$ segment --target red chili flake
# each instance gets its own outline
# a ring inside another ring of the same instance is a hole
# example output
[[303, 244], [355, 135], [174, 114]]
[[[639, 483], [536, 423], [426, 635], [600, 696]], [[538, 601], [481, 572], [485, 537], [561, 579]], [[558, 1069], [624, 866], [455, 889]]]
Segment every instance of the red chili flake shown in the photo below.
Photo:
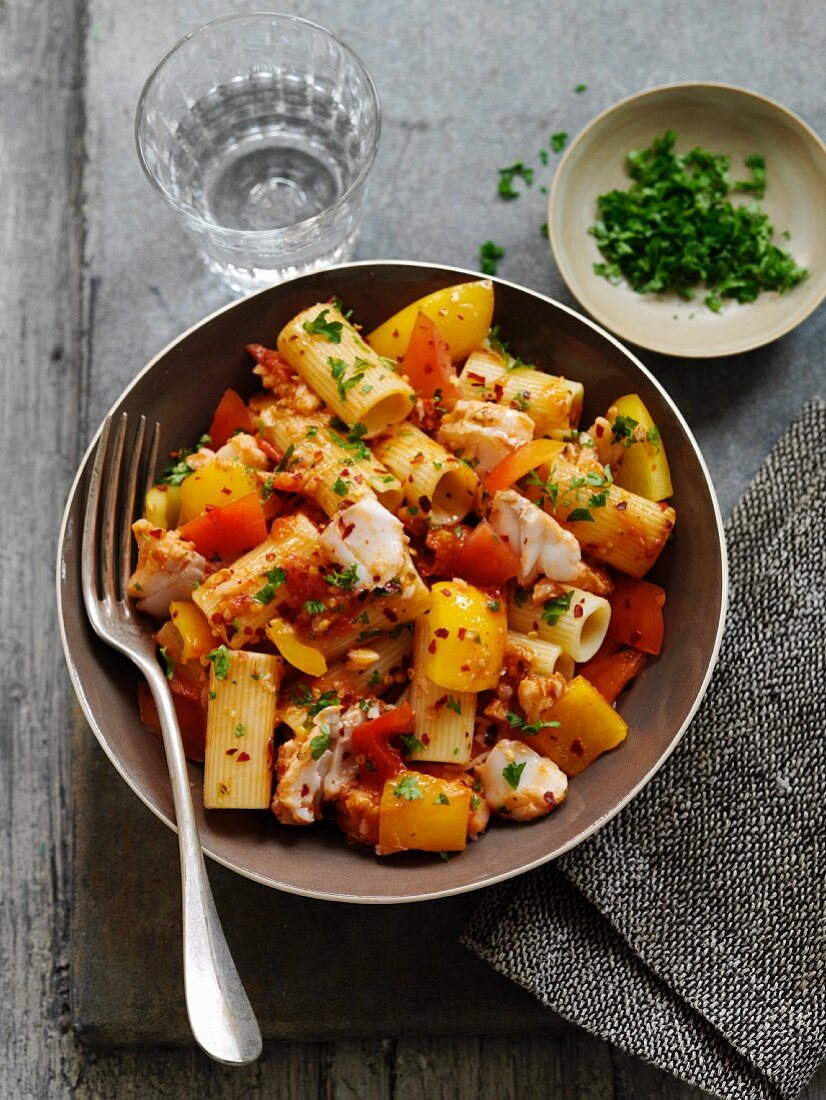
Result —
[[306, 797], [309, 793], [309, 787], [307, 784], [303, 784], [301, 791], [301, 796]]
[[674, 526], [673, 522], [669, 519], [664, 520], [664, 527], [666, 530], [670, 530]]
[[595, 433], [598, 438], [602, 438], [604, 434], [604, 425], [597, 425], [596, 428]]
[[452, 592], [451, 591], [447, 589], [443, 589], [442, 591], [441, 589], [441, 594], [448, 598], [452, 596]]
[[627, 501], [622, 500], [617, 503], [616, 509], [620, 511], [625, 511], [627, 508]]
[[434, 708], [437, 709], [442, 707], [446, 705], [448, 697], [446, 694], [437, 700], [434, 704]]
[[414, 478], [412, 474], [411, 473], [408, 477], [408, 483], [410, 483], [412, 484], [414, 480]]
[[423, 495], [419, 498], [418, 502], [421, 509], [424, 514], [428, 514], [432, 508], [432, 502], [425, 496]]
[[583, 615], [583, 608], [582, 603], [575, 605], [573, 613], [574, 618], [581, 618]]
[[461, 642], [464, 640], [467, 633], [467, 629], [463, 627], [459, 627], [457, 631], [458, 638]]
[[216, 612], [210, 617], [210, 621], [214, 624], [219, 625], [223, 625], [224, 621], [222, 613]]
[[399, 331], [398, 329], [394, 329], [391, 334], [392, 339], [396, 340], [399, 339]]
[[460, 666], [460, 671], [466, 672], [470, 671], [470, 665], [468, 664], [462, 664], [464, 665]]
[[232, 495], [232, 491], [231, 489], [227, 487], [223, 487], [220, 491], [221, 491], [222, 495]]
[[433, 373], [433, 368], [430, 364], [426, 364], [424, 368], [424, 372], [426, 375], [429, 374]]
[[543, 799], [552, 809], [556, 807], [556, 799], [552, 791], [546, 791], [543, 795]]
[[419, 451], [410, 459], [411, 465], [415, 464], [419, 464], [424, 461], [424, 456], [423, 452]]
[[234, 747], [227, 750], [226, 751], [226, 755], [231, 757], [232, 756], [238, 752], [238, 749]]
[[465, 372], [466, 377], [469, 378], [474, 385], [483, 386], [486, 384], [485, 378], [477, 373], [473, 372]]
[[575, 738], [571, 743], [571, 751], [573, 755], [580, 756], [584, 756], [584, 746], [579, 738]]
[[356, 525], [352, 523], [343, 525], [340, 523], [340, 528], [342, 537], [345, 541], [353, 531]]
[[163, 534], [163, 530], [159, 528], [154, 529], [150, 530], [149, 534], [151, 538], [160, 539]]
[[384, 616], [391, 622], [394, 623], [398, 622], [398, 614], [390, 609], [384, 609], [383, 612]]
[[631, 606], [631, 601], [629, 597], [625, 597], [624, 600], [624, 605], [626, 610], [630, 610]]
[[493, 387], [494, 397], [496, 402], [501, 402], [502, 398], [504, 394], [504, 387], [501, 382], [496, 382]]
[[423, 734], [421, 739], [422, 743], [426, 745], [430, 743], [430, 739], [429, 735], [425, 733], [426, 734]]
[[449, 630], [446, 628], [439, 628], [434, 631], [435, 636], [441, 639], [445, 639], [449, 637]]
[[432, 639], [429, 644], [427, 648], [429, 653], [432, 655], [436, 653], [436, 643], [435, 639]]
[[349, 468], [344, 468], [340, 471], [340, 475], [343, 477], [349, 477], [350, 473]]
[[664, 501], [659, 501], [658, 504], [659, 508], [664, 511], [669, 509], [671, 507]]
[[237, 762], [248, 762], [251, 758], [249, 753], [245, 752], [240, 752], [237, 757]]
[[204, 510], [207, 514], [208, 513], [218, 508], [218, 506], [211, 504], [207, 504]]
[[642, 630], [636, 629], [632, 631], [630, 637], [630, 641], [632, 645], [639, 641], [642, 636]]

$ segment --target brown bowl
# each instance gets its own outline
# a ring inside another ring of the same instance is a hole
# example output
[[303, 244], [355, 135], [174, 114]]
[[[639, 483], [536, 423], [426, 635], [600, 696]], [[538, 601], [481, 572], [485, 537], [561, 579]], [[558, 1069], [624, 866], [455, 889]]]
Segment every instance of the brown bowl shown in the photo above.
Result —
[[[445, 862], [421, 853], [378, 859], [371, 849], [351, 846], [333, 824], [304, 829], [282, 827], [265, 811], [204, 811], [200, 799], [201, 768], [190, 764], [196, 815], [205, 852], [222, 864], [262, 884], [304, 895], [347, 902], [384, 903], [424, 900], [479, 888], [527, 871], [575, 846], [615, 815], [653, 775], [677, 743], [705, 692], [719, 648], [726, 603], [726, 556], [719, 509], [704, 461], [678, 409], [640, 362], [607, 333], [563, 305], [513, 284], [496, 279], [496, 320], [522, 358], [585, 383], [587, 420], [624, 392], [639, 392], [662, 430], [675, 483], [676, 535], [650, 576], [667, 588], [665, 648], [621, 699], [620, 710], [631, 726], [627, 741], [571, 782], [567, 799], [553, 814], [530, 825], [495, 824], [481, 840]], [[415, 298], [475, 275], [465, 270], [433, 265], [386, 261], [349, 264], [294, 280], [234, 303], [201, 322], [153, 359], [118, 399], [112, 410], [161, 422], [161, 454], [197, 439], [209, 424], [216, 403], [228, 385], [248, 395], [255, 389], [246, 343], [272, 345], [282, 324], [312, 303], [338, 294], [368, 330]], [[121, 776], [156, 815], [174, 828], [171, 792], [162, 744], [139, 723], [136, 700], [138, 676], [132, 665], [98, 640], [86, 620], [80, 588], [80, 548], [83, 513], [92, 446], [80, 466], [67, 503], [58, 547], [58, 604], [66, 660], [77, 696], [95, 735]]]

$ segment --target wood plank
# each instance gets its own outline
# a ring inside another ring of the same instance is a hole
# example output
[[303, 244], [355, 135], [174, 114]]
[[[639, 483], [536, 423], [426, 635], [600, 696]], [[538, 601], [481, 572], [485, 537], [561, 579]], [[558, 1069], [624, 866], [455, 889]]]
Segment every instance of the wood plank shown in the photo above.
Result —
[[4, 1095], [26, 1097], [50, 1095], [61, 1080], [61, 1047], [55, 1040], [67, 1018], [68, 985], [69, 785], [70, 760], [69, 695], [54, 610], [54, 565], [56, 532], [78, 452], [81, 369], [80, 293], [82, 224], [80, 213], [82, 38], [78, 3], [9, 1], [0, 5], [0, 356], [0, 406], [4, 413], [4, 429], [0, 436], [0, 467], [5, 471], [0, 536], [0, 605], [5, 616], [0, 642], [4, 705], [0, 729], [0, 838], [0, 1002], [3, 1006], [0, 1042]]

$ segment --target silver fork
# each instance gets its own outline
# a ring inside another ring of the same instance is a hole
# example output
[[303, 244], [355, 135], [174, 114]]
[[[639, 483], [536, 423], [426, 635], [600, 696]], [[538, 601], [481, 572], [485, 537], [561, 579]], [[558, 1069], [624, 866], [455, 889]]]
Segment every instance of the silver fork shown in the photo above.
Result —
[[152, 482], [159, 441], [159, 425], [155, 425], [148, 453], [145, 457], [146, 420], [142, 416], [124, 466], [127, 419], [125, 412], [115, 427], [110, 454], [111, 417], [104, 422], [90, 480], [83, 531], [82, 582], [85, 607], [93, 629], [100, 638], [130, 659], [145, 677], [157, 707], [172, 786], [180, 852], [182, 884], [184, 978], [187, 1012], [193, 1035], [203, 1050], [218, 1062], [240, 1065], [255, 1061], [262, 1051], [261, 1032], [233, 961], [220, 924], [206, 871], [195, 819], [181, 737], [169, 687], [157, 660], [148, 624], [132, 609], [126, 590], [131, 564], [133, 522], [140, 467], [144, 464], [146, 486]]

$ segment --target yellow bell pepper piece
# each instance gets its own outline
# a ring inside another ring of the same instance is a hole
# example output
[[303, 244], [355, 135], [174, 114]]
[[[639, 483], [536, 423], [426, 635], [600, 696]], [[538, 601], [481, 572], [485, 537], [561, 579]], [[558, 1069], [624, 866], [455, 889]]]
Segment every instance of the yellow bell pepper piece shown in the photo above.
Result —
[[171, 601], [170, 606], [171, 619], [181, 636], [183, 643], [182, 657], [184, 661], [200, 658], [215, 648], [217, 643], [205, 616], [194, 603], [187, 601]]
[[417, 300], [394, 315], [367, 336], [367, 342], [379, 355], [399, 360], [404, 356], [419, 312], [423, 313], [435, 323], [441, 337], [447, 344], [453, 361], [463, 359], [480, 346], [490, 330], [494, 306], [494, 289], [490, 280], [482, 280], [448, 287]]
[[653, 501], [659, 501], [670, 497], [673, 491], [668, 462], [662, 440], [650, 414], [640, 397], [635, 393], [618, 398], [608, 411], [607, 417], [613, 426], [617, 417], [624, 417], [628, 421], [634, 421], [645, 434], [645, 439], [624, 447], [620, 461], [613, 473], [616, 484], [629, 491]]
[[220, 507], [257, 490], [257, 480], [252, 472], [241, 463], [214, 459], [186, 478], [181, 484], [181, 503], [179, 519], [179, 526], [202, 515], [208, 506]]
[[169, 530], [177, 527], [181, 498], [181, 487], [164, 484], [159, 484], [149, 489], [146, 495], [144, 513], [145, 517], [154, 527]]
[[266, 627], [265, 633], [288, 663], [309, 676], [318, 677], [327, 673], [327, 664], [324, 656], [319, 650], [301, 641], [293, 625], [283, 619], [273, 618]]
[[615, 747], [626, 738], [628, 725], [606, 700], [583, 676], [579, 675], [569, 681], [566, 690], [547, 714], [548, 721], [560, 722], [559, 727], [543, 727], [537, 734], [521, 738], [538, 752], [548, 757], [569, 776], [577, 775], [603, 753]]
[[422, 673], [431, 681], [439, 686], [458, 691], [477, 692], [494, 688], [499, 681], [507, 642], [507, 617], [505, 601], [493, 598], [483, 591], [460, 579], [449, 582], [438, 581], [431, 590], [431, 608], [426, 618], [427, 643]]
[[460, 851], [466, 847], [471, 792], [467, 786], [455, 780], [447, 780], [416, 772], [409, 771], [385, 782], [380, 805], [379, 845], [387, 849], [413, 849], [427, 851]]

